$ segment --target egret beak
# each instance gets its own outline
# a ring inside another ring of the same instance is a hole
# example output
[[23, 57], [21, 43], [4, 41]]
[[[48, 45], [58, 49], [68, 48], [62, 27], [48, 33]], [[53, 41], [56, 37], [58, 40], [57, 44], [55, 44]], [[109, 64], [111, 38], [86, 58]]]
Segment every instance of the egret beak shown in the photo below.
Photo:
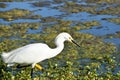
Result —
[[78, 44], [73, 40], [71, 40], [72, 42], [73, 43], [77, 45], [79, 47], [81, 46]]

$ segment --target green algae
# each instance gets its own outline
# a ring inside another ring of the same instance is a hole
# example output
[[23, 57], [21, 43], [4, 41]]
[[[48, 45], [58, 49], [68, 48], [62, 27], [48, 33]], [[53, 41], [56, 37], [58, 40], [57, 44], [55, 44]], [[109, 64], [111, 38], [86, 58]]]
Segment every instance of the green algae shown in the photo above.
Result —
[[52, 16], [48, 17], [44, 17], [46, 18], [42, 17], [41, 20], [44, 22], [49, 22], [47, 23], [51, 22], [55, 22], [59, 20], [60, 19], [58, 19], [54, 17], [50, 17]]
[[0, 52], [7, 52], [20, 47], [28, 43], [30, 43], [26, 40], [14, 40], [6, 39], [2, 42], [0, 42]]
[[101, 38], [105, 38], [103, 39], [108, 38], [110, 39], [115, 38], [120, 38], [120, 32], [119, 31], [115, 33], [117, 34], [110, 34], [105, 36], [99, 37]]
[[107, 19], [108, 21], [113, 22], [119, 25], [120, 23], [120, 18], [113, 18], [111, 19]]
[[50, 4], [50, 1], [41, 1], [33, 3], [34, 6], [41, 7], [46, 6], [50, 6], [51, 2]]
[[79, 23], [75, 26], [74, 25], [74, 29], [79, 31], [80, 30], [85, 29], [89, 29], [94, 26], [100, 26], [100, 23], [97, 21], [88, 21]]
[[12, 37], [17, 39], [18, 37], [18, 39], [23, 38], [27, 38], [25, 36], [28, 31], [28, 29], [37, 30], [40, 26], [42, 24], [38, 23], [14, 23], [8, 26], [6, 25], [0, 25], [0, 34], [1, 32], [0, 36], [2, 40], [2, 37], [4, 39], [5, 38], [9, 38], [10, 39], [11, 38], [12, 40]]
[[2, 12], [1, 10], [0, 13], [0, 18], [3, 18], [4, 20], [11, 21], [17, 19], [23, 18], [24, 19], [39, 19], [40, 17], [40, 15], [31, 15], [31, 12], [29, 10], [19, 9], [13, 9], [11, 10]]
[[2, 18], [9, 21], [13, 20], [18, 17], [19, 18], [20, 17], [24, 17], [29, 14], [30, 14], [30, 11], [26, 10], [22, 10], [14, 9], [15, 10], [11, 10], [6, 12], [0, 12], [0, 16], [1, 14], [0, 18]]
[[6, 6], [6, 4], [2, 3], [0, 3], [0, 8], [5, 8]]
[[10, 26], [2, 25], [0, 25], [0, 37], [4, 37], [2, 36], [7, 37], [12, 36], [12, 34], [8, 34], [10, 31]]
[[114, 7], [110, 7], [108, 8], [97, 12], [96, 14], [108, 14], [111, 15], [109, 14], [114, 15], [119, 15], [120, 11], [120, 3], [118, 6]]
[[87, 11], [85, 12], [89, 12], [93, 13], [96, 9], [98, 7], [94, 6], [90, 6], [92, 7], [85, 6], [72, 2], [66, 2], [64, 6], [60, 7], [63, 8], [60, 10], [65, 11], [69, 11], [67, 12], [72, 13], [84, 12]]
[[89, 0], [91, 1], [87, 0], [86, 2], [91, 3], [97, 3], [98, 4], [107, 3], [111, 4], [119, 2], [119, 0], [98, 0], [100, 1], [93, 0]]
[[14, 0], [0, 0], [0, 2], [12, 2]]
[[[73, 13], [86, 12], [94, 14], [104, 14], [115, 15], [119, 15], [120, 11], [120, 1], [118, 0], [113, 0], [115, 1], [111, 0], [113, 1], [107, 0], [98, 0], [100, 1], [92, 0], [87, 0], [86, 3], [87, 4], [89, 4], [87, 5], [85, 5], [79, 4], [73, 1], [74, 2], [70, 2], [68, 1], [63, 3], [65, 3], [64, 6], [61, 6], [58, 8], [62, 11], [68, 12], [69, 13]], [[100, 9], [100, 7], [102, 7], [106, 5], [112, 5], [105, 8], [101, 9], [103, 8]], [[94, 4], [93, 5], [89, 5], [90, 4]], [[95, 3], [97, 5], [94, 5]], [[112, 6], [115, 5], [117, 6]]]

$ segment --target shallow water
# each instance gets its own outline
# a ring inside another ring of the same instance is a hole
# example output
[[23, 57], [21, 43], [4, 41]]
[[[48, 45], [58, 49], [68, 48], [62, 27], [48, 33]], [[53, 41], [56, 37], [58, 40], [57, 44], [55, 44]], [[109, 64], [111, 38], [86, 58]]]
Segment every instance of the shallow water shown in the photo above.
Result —
[[108, 14], [104, 15], [99, 15], [91, 14], [87, 12], [82, 12], [78, 13], [73, 13], [69, 15], [68, 15], [62, 19], [66, 20], [79, 21], [83, 22], [88, 21], [92, 21], [97, 20], [98, 21], [102, 21], [102, 19], [107, 18], [117, 18], [119, 16], [106, 15]]
[[8, 6], [5, 8], [0, 8], [0, 11], [7, 11], [12, 9], [16, 9], [14, 8], [19, 9], [24, 9], [32, 11], [34, 10], [38, 10], [39, 8], [36, 7], [36, 8], [31, 5], [31, 4], [35, 2], [36, 1], [33, 1], [29, 2], [0, 2], [6, 4]]
[[[110, 34], [114, 34], [119, 31], [120, 31], [120, 29], [119, 25], [116, 24], [111, 22], [105, 21], [100, 21], [101, 27], [100, 25], [100, 29], [99, 26], [95, 26], [90, 29], [86, 30], [81, 30], [80, 32], [88, 33], [92, 34], [96, 36], [104, 36]], [[113, 41], [113, 43], [114, 43], [114, 42]]]
[[40, 9], [42, 10], [36, 11], [33, 13], [35, 14], [39, 15], [38, 14], [42, 16], [43, 17], [50, 17], [48, 16], [54, 17], [58, 16], [62, 14], [63, 13], [58, 10], [49, 8], [43, 7], [45, 8]]
[[0, 19], [0, 22], [3, 24], [8, 25], [14, 23], [23, 23], [28, 22], [29, 23], [40, 22], [42, 20], [38, 19], [34, 20], [35, 19], [19, 19], [11, 21], [6, 21], [2, 19]]
[[[115, 33], [120, 31], [120, 25], [116, 24], [115, 23], [104, 20], [104, 19], [109, 18], [110, 19], [114, 18], [118, 18], [118, 16], [106, 15], [108, 14], [104, 15], [96, 15], [85, 12], [81, 12], [79, 13], [74, 13], [67, 16], [63, 17], [63, 20], [68, 20], [80, 22], [78, 21], [82, 22], [91, 21], [98, 21], [100, 24], [100, 26], [94, 26], [91, 28], [89, 29], [81, 30], [79, 31], [83, 33], [87, 33], [97, 36], [106, 36], [110, 34], [117, 34]], [[120, 45], [119, 40], [114, 40], [116, 41], [112, 41], [110, 42], [116, 45]], [[119, 44], [115, 44], [117, 43], [118, 43]], [[105, 42], [107, 42], [106, 40]], [[103, 40], [104, 42], [104, 39]]]

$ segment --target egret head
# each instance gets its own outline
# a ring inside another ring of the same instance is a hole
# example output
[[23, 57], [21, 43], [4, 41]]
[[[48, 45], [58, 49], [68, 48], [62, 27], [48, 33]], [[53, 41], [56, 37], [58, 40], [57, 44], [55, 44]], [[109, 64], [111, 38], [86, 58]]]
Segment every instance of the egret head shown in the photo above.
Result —
[[59, 36], [63, 37], [64, 40], [67, 41], [71, 42], [75, 44], [80, 47], [81, 46], [77, 44], [74, 40], [71, 35], [65, 32], [61, 33], [60, 32]]

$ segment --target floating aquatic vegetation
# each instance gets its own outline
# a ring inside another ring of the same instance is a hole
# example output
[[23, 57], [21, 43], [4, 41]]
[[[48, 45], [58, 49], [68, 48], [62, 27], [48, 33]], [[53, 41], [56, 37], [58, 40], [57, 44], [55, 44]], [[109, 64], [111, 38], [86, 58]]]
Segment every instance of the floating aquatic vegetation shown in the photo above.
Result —
[[24, 30], [29, 28], [32, 29], [38, 29], [40, 27], [41, 23], [37, 22], [33, 23], [17, 23], [11, 24], [11, 27], [16, 30]]
[[111, 0], [113, 1], [109, 0], [98, 0], [100, 1], [92, 0], [88, 1], [90, 0], [86, 0], [87, 3], [96, 3], [100, 4], [107, 3], [111, 4], [119, 2], [119, 0]]
[[120, 32], [116, 32], [115, 34], [111, 34], [99, 37], [101, 38], [105, 38], [104, 39], [108, 38], [109, 39], [116, 38], [120, 38]]
[[94, 6], [88, 7], [88, 5], [83, 5], [72, 2], [66, 2], [64, 6], [61, 6], [62, 9], [60, 10], [65, 11], [69, 11], [67, 12], [72, 13], [85, 12], [86, 11], [87, 12], [91, 12], [92, 13], [96, 10], [97, 6]]
[[0, 0], [0, 2], [12, 2], [14, 0]]
[[50, 6], [51, 2], [52, 1], [41, 1], [33, 3], [34, 6], [41, 7], [46, 6]]
[[120, 11], [120, 3], [119, 5], [115, 7], [111, 7], [111, 6], [105, 9], [103, 9], [99, 11], [96, 12], [96, 14], [108, 14], [115, 15], [119, 15]]
[[116, 35], [119, 39], [120, 37], [120, 32], [116, 32], [115, 36]]
[[12, 34], [8, 34], [11, 33], [11, 27], [9, 26], [4, 25], [0, 25], [0, 37], [7, 37], [12, 36]]
[[2, 3], [0, 3], [0, 8], [5, 8], [6, 6], [6, 4]]
[[99, 26], [101, 24], [97, 21], [92, 21], [90, 22], [83, 22], [83, 26], [89, 26], [87, 27], [92, 26]]
[[15, 9], [7, 11], [4, 12], [0, 11], [0, 18], [2, 18], [8, 21], [11, 21], [17, 19], [22, 18], [26, 19], [24, 18], [35, 19], [37, 18], [38, 20], [40, 17], [40, 15], [31, 15], [31, 12], [28, 10], [18, 9]]
[[75, 2], [68, 2], [70, 1], [66, 2], [64, 2], [66, 3], [58, 8], [62, 11], [63, 11], [71, 13], [86, 12], [94, 14], [108, 14], [115, 15], [119, 15], [120, 11], [120, 7], [118, 6], [120, 6], [119, 2], [120, 4], [119, 0], [109, 1], [111, 0], [99, 0], [101, 1], [91, 0], [90, 1], [88, 0], [86, 1], [86, 5], [82, 4], [79, 4]]
[[54, 17], [53, 17], [49, 16], [51, 17], [46, 17], [44, 19], [44, 17], [40, 19], [44, 22], [54, 22], [58, 21], [58, 19]]
[[0, 12], [0, 18], [2, 18], [9, 21], [22, 17], [24, 17], [29, 14], [30, 14], [30, 11], [26, 10], [13, 9], [13, 10], [8, 11], [4, 12]]
[[26, 44], [30, 42], [26, 40], [15, 40], [5, 39], [4, 41], [0, 42], [0, 53], [3, 52], [7, 52], [17, 48]]
[[0, 37], [2, 37], [6, 38], [4, 37], [8, 38], [13, 37], [13, 36], [17, 38], [17, 37], [20, 38], [27, 33], [28, 29], [32, 29], [37, 30], [40, 26], [42, 24], [38, 23], [15, 23], [13, 24], [9, 25], [11, 26], [1, 25], [0, 26], [0, 34], [1, 32]]
[[111, 19], [107, 19], [108, 21], [113, 22], [117, 24], [120, 24], [120, 18], [113, 18]]
[[87, 21], [89, 22], [85, 22], [79, 23], [75, 26], [73, 28], [78, 31], [84, 29], [89, 29], [94, 26], [99, 26], [101, 24], [97, 21]]

